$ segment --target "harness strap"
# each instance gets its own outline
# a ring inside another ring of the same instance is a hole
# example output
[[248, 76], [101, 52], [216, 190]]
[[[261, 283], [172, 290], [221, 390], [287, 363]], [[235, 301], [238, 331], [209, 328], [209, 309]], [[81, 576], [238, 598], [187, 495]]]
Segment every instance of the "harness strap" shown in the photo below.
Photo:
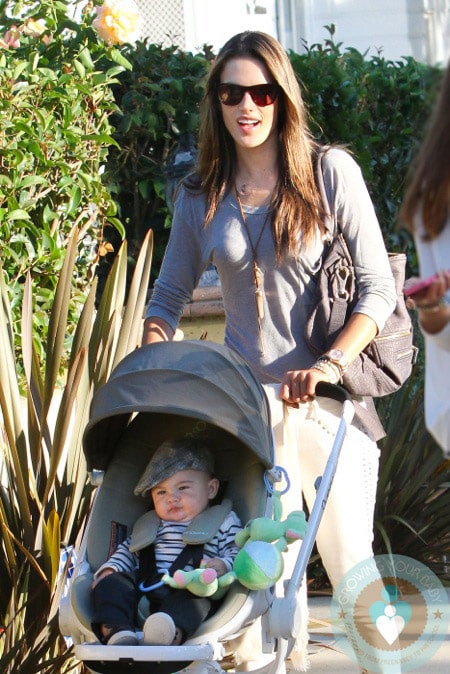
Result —
[[[139, 556], [138, 581], [142, 590], [142, 586], [149, 587], [158, 583], [161, 579], [163, 574], [157, 571], [155, 553], [155, 545], [153, 543], [140, 551]], [[181, 570], [190, 564], [194, 568], [198, 568], [203, 558], [204, 545], [194, 545], [188, 544], [182, 549], [177, 557], [166, 572], [171, 576], [178, 570]]]

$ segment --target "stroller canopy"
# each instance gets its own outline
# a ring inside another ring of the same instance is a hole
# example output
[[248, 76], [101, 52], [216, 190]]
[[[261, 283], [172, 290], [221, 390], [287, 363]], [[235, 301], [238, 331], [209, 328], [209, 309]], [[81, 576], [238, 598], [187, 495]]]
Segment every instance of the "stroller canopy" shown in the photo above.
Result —
[[135, 415], [143, 413], [148, 417], [147, 430], [151, 431], [152, 423], [167, 415], [198, 420], [209, 428], [218, 429], [218, 437], [233, 438], [253, 452], [266, 467], [272, 467], [274, 458], [269, 406], [263, 389], [246, 363], [235, 353], [224, 346], [206, 341], [163, 342], [145, 346], [136, 350], [123, 359], [112, 373], [110, 378], [95, 394], [91, 405], [90, 420], [84, 432], [83, 445], [89, 470], [106, 468], [116, 443]]

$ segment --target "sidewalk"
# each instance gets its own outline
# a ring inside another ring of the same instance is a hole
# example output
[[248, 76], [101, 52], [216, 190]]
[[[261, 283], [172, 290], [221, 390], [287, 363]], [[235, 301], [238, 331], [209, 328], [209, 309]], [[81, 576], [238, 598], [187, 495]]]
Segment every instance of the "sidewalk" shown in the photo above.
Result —
[[[360, 674], [360, 669], [355, 662], [349, 659], [347, 655], [337, 650], [332, 630], [330, 626], [330, 596], [310, 596], [308, 600], [310, 616], [310, 641], [309, 648], [310, 668], [307, 674], [325, 674], [329, 672], [336, 674]], [[413, 674], [450, 674], [450, 633], [432, 658], [427, 664], [412, 670]], [[449, 591], [449, 603], [450, 601], [450, 589]]]

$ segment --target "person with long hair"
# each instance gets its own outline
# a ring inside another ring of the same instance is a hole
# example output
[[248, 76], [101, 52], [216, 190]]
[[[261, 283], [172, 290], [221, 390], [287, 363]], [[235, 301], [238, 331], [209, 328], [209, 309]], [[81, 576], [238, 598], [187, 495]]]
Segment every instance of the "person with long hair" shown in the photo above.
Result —
[[[326, 193], [352, 254], [360, 290], [358, 305], [329, 351], [317, 359], [304, 336], [305, 323], [311, 310], [318, 272], [326, 246], [325, 213], [315, 176], [320, 147], [311, 137], [300, 87], [286, 52], [275, 38], [260, 32], [243, 32], [231, 38], [221, 49], [209, 72], [201, 113], [198, 162], [195, 171], [182, 182], [177, 194], [171, 234], [144, 324], [143, 344], [173, 339], [185, 303], [189, 301], [204, 269], [211, 263], [216, 266], [221, 284], [226, 319], [225, 344], [246, 359], [265, 388], [270, 401], [276, 446], [276, 461], [287, 468], [292, 486], [282, 500], [286, 511], [300, 508], [302, 491], [310, 508], [315, 498], [315, 479], [322, 474], [340, 419], [340, 403], [314, 395], [320, 381], [339, 382], [347, 366], [382, 328], [395, 305], [395, 288], [379, 224], [359, 167], [349, 153], [336, 147], [327, 148], [322, 163]], [[358, 400], [366, 422], [359, 415], [349, 429], [316, 542], [333, 587], [357, 563], [372, 556], [373, 524], [379, 453], [376, 442], [383, 434], [371, 400]]]
[[399, 216], [401, 223], [406, 225], [414, 237], [418, 257], [420, 278], [422, 288], [411, 295], [408, 301], [409, 307], [417, 309], [420, 328], [424, 336], [425, 348], [425, 421], [429, 430], [443, 449], [445, 455], [450, 457], [450, 305], [450, 104], [450, 66], [446, 67], [438, 98], [425, 135], [411, 169], [408, 186], [403, 201]]

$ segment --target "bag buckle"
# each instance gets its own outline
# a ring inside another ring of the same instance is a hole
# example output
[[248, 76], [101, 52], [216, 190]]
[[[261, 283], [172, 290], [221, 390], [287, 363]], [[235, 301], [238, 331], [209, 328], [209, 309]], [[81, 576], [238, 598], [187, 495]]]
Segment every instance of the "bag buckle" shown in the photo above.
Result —
[[335, 281], [337, 292], [336, 296], [341, 299], [347, 302], [351, 299], [350, 297], [350, 293], [348, 289], [349, 283], [349, 278], [351, 281], [351, 272], [348, 266], [343, 264], [341, 264], [337, 267], [335, 277]]

